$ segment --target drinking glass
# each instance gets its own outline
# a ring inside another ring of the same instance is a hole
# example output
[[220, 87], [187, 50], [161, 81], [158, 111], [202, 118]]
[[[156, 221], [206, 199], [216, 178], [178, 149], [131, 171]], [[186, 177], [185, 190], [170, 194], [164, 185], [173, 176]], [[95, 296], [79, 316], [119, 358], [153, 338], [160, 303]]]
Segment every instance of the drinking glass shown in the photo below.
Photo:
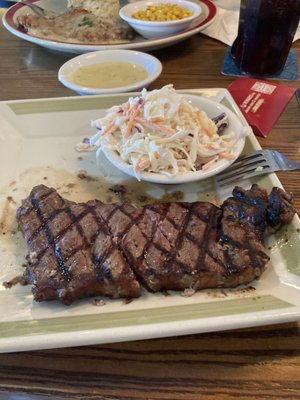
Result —
[[238, 35], [232, 51], [236, 65], [242, 73], [260, 77], [271, 76], [279, 74], [283, 69], [299, 23], [300, 13], [300, 0], [241, 0], [238, 31]]

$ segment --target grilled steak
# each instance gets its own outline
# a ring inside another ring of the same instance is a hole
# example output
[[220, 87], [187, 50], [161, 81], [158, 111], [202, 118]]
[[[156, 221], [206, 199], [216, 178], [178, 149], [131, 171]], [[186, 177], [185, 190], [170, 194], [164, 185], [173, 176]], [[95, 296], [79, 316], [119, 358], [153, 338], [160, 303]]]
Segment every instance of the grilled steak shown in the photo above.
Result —
[[19, 228], [23, 234], [29, 250], [29, 262], [26, 269], [26, 277], [31, 284], [35, 300], [39, 301], [57, 299], [66, 304], [87, 296], [103, 295], [115, 298], [133, 298], [141, 295], [141, 285], [150, 291], [232, 287], [248, 283], [261, 275], [269, 259], [263, 244], [265, 234], [271, 229], [277, 228], [284, 223], [289, 223], [294, 215], [291, 196], [278, 188], [273, 188], [269, 197], [265, 190], [255, 185], [248, 191], [238, 187], [234, 189], [233, 196], [226, 200], [220, 208], [208, 202], [185, 203], [185, 202], [156, 204], [139, 207], [129, 203], [117, 204], [105, 204], [96, 200], [77, 204], [64, 199], [53, 189], [42, 185], [34, 188], [18, 210], [17, 217]]
[[30, 262], [26, 270], [27, 279], [33, 284], [33, 292], [35, 300], [40, 301], [58, 298], [64, 303], [68, 304], [77, 299], [93, 295], [104, 295], [112, 297], [127, 297], [131, 298], [140, 296], [140, 286], [123, 255], [118, 248], [102, 219], [95, 212], [96, 204], [76, 204], [65, 200], [54, 190], [41, 185], [33, 189], [29, 197], [24, 202], [17, 215], [18, 222], [28, 246]]

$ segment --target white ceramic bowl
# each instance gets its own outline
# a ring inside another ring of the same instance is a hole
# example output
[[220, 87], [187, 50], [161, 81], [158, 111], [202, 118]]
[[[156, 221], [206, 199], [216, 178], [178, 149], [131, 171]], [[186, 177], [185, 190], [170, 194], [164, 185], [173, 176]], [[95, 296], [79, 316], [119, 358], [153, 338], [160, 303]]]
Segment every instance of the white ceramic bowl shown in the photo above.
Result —
[[[224, 112], [227, 114], [229, 124], [226, 130], [232, 131], [236, 137], [236, 140], [233, 148], [231, 149], [234, 155], [234, 159], [230, 160], [224, 158], [217, 161], [210, 169], [184, 173], [180, 173], [174, 176], [168, 176], [158, 173], [145, 172], [139, 173], [139, 180], [159, 184], [181, 184], [191, 182], [204, 180], [217, 174], [224, 170], [238, 158], [244, 147], [245, 143], [246, 129], [236, 115], [229, 109], [225, 106], [209, 99], [195, 95], [184, 95], [191, 103], [195, 107], [206, 112], [207, 116], [211, 118], [216, 117]], [[118, 169], [129, 176], [136, 177], [132, 165], [130, 165], [121, 159], [117, 151], [105, 149], [103, 151], [107, 159]]]
[[[142, 52], [130, 50], [99, 50], [101, 51], [90, 52], [73, 58], [62, 65], [58, 72], [58, 78], [61, 83], [70, 89], [73, 90], [81, 95], [92, 95], [114, 93], [126, 92], [138, 90], [146, 87], [160, 75], [162, 70], [162, 64], [158, 59], [148, 54]], [[139, 66], [143, 67], [147, 72], [147, 77], [141, 80], [125, 86], [121, 86], [110, 88], [93, 88], [79, 85], [75, 83], [72, 78], [73, 74], [78, 68], [89, 65], [102, 63], [103, 62], [122, 62], [132, 64], [132, 68]]]
[[[190, 24], [201, 14], [201, 9], [200, 5], [190, 1], [182, 0], [143, 0], [136, 2], [127, 4], [126, 6], [122, 7], [119, 13], [121, 18], [129, 24], [134, 30], [147, 39], [151, 39], [170, 36], [183, 31], [187, 29]], [[135, 12], [144, 10], [149, 6], [156, 5], [165, 3], [174, 4], [189, 10], [194, 14], [192, 16], [174, 21], [146, 21], [137, 19], [132, 17]]]

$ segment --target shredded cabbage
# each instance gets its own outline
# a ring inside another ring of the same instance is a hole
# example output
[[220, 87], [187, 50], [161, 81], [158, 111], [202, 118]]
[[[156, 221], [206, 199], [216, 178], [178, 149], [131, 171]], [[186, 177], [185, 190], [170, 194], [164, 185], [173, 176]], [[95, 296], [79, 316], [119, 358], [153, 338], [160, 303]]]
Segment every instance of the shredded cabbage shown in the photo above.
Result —
[[114, 150], [119, 154], [120, 158], [133, 167], [136, 177], [139, 178], [139, 174], [144, 171], [164, 174], [171, 176], [181, 173], [211, 168], [213, 164], [221, 158], [233, 159], [232, 148], [236, 139], [235, 135], [229, 131], [219, 136], [217, 127], [213, 120], [208, 117], [205, 112], [196, 108], [182, 95], [177, 93], [171, 84], [157, 90], [149, 91], [143, 89], [140, 96], [130, 98], [126, 103], [112, 107], [106, 111], [106, 115], [102, 118], [92, 121], [92, 126], [98, 130], [89, 140], [89, 146], [93, 149], [98, 149], [97, 154], [102, 150]]

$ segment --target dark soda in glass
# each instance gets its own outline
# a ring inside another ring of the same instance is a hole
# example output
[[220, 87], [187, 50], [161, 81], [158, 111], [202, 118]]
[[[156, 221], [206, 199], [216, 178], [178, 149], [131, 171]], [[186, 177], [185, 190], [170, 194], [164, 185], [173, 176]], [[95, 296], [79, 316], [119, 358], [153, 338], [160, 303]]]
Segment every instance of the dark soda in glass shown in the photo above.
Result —
[[238, 34], [234, 48], [234, 54], [235, 63], [242, 73], [249, 74], [262, 77], [273, 76], [280, 73], [283, 69], [296, 31], [298, 26], [300, 15], [300, 0], [241, 0]]

